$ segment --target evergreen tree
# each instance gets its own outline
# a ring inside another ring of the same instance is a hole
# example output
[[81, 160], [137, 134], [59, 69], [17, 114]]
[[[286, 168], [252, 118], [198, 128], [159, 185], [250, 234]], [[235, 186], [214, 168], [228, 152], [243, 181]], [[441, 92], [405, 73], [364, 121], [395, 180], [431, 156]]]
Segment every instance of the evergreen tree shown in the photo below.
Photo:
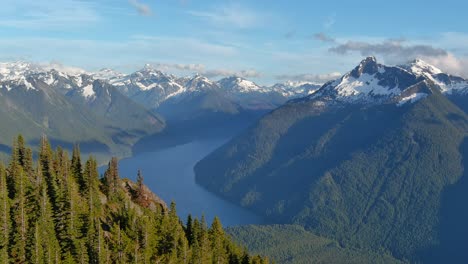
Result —
[[193, 224], [193, 222], [192, 216], [190, 213], [187, 218], [187, 221], [185, 230], [187, 239], [189, 243], [189, 245], [192, 245], [194, 242]]
[[144, 179], [142, 175], [141, 170], [138, 170], [137, 179], [137, 185], [135, 195], [135, 201], [140, 205], [144, 207], [145, 207], [149, 206], [148, 202], [148, 198], [146, 193], [144, 187], [143, 181]]
[[1, 263], [8, 263], [8, 247], [9, 241], [10, 219], [9, 215], [10, 209], [10, 203], [8, 195], [6, 170], [2, 164], [0, 164], [0, 259]]
[[226, 263], [227, 259], [227, 253], [225, 247], [225, 235], [220, 221], [218, 217], [215, 217], [212, 224], [210, 229], [209, 232], [211, 242], [212, 250], [213, 263]]
[[242, 258], [241, 264], [250, 264], [250, 258], [248, 254], [246, 253], [245, 252]]
[[17, 142], [16, 147], [17, 149], [15, 153], [18, 156], [14, 157], [18, 161], [20, 166], [25, 167], [26, 150], [24, 142], [24, 139], [22, 135], [19, 135], [17, 138]]
[[211, 246], [209, 234], [205, 216], [203, 214], [200, 222], [200, 226], [198, 234], [198, 238], [199, 242], [200, 250], [201, 263], [211, 263], [212, 261]]
[[83, 175], [80, 150], [78, 144], [75, 144], [73, 150], [72, 155], [71, 168], [72, 174], [75, 179], [78, 183], [80, 192], [83, 194], [85, 193], [87, 187], [86, 184], [86, 180]]
[[104, 175], [104, 189], [108, 197], [113, 197], [115, 194], [118, 188], [120, 180], [120, 178], [118, 170], [118, 159], [114, 156], [109, 163], [108, 165], [108, 169], [106, 171]]
[[59, 247], [58, 242], [55, 235], [55, 227], [53, 223], [52, 210], [49, 200], [47, 196], [47, 188], [45, 183], [41, 184], [40, 209], [41, 215], [38, 222], [39, 224], [39, 238], [37, 242], [40, 246], [41, 251], [42, 255], [40, 257], [40, 263], [58, 263], [58, 252], [60, 251]]
[[[189, 216], [185, 227], [177, 215], [175, 203], [171, 203], [169, 210], [161, 203], [162, 210], [149, 205], [156, 203], [143, 183], [143, 177], [140, 170], [136, 184], [119, 177], [117, 159], [112, 159], [102, 181], [99, 181], [96, 160], [90, 156], [82, 169], [78, 148], [74, 150], [73, 156], [70, 160], [66, 151], [59, 147], [56, 151], [52, 150], [46, 138], [42, 138], [37, 162], [34, 166], [31, 149], [27, 148], [22, 137], [18, 137], [14, 144], [9, 165], [7, 169], [0, 163], [0, 264], [9, 263], [141, 263], [239, 263], [241, 250], [226, 237], [219, 219], [215, 219], [208, 230], [204, 216], [200, 221]], [[256, 263], [264, 263], [262, 258], [251, 258]]]
[[12, 203], [11, 212], [12, 226], [10, 234], [10, 247], [9, 249], [10, 257], [14, 262], [19, 263], [24, 263], [26, 260], [26, 248], [27, 230], [28, 228], [27, 224], [28, 222], [26, 208], [26, 186], [28, 182], [21, 166], [17, 166], [16, 162], [14, 166], [10, 168], [10, 177], [15, 179], [15, 195]]
[[83, 177], [84, 176], [86, 187], [86, 194], [88, 202], [88, 216], [87, 220], [88, 226], [84, 232], [87, 236], [86, 249], [87, 247], [89, 263], [99, 263], [99, 257], [103, 250], [103, 240], [100, 222], [101, 212], [101, 204], [99, 194], [99, 183], [97, 169], [97, 161], [91, 156], [86, 163]]

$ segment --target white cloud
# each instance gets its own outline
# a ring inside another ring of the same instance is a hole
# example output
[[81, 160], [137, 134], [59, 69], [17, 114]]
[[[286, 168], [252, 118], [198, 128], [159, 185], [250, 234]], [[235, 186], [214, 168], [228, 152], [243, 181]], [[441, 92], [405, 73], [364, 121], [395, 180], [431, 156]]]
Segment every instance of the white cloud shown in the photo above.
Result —
[[262, 74], [256, 70], [253, 69], [236, 71], [227, 69], [217, 69], [213, 70], [209, 70], [203, 73], [205, 75], [210, 78], [219, 77], [224, 77], [235, 76], [245, 78], [257, 78], [262, 77]]
[[[464, 77], [468, 77], [468, 56], [457, 54], [449, 50], [460, 51], [466, 51], [466, 46], [468, 43], [468, 35], [453, 33], [445, 33], [432, 40], [410, 40], [402, 38], [398, 39], [368, 40], [350, 40], [337, 44], [329, 49], [330, 52], [341, 55], [351, 55], [356, 53], [362, 56], [367, 56], [371, 55], [378, 56], [384, 63], [391, 64], [402, 64], [414, 59], [421, 59], [439, 68], [447, 73]], [[443, 46], [448, 48], [439, 48]]]
[[252, 69], [246, 70], [219, 69], [207, 69], [206, 65], [202, 64], [191, 64], [169, 63], [153, 63], [150, 65], [154, 68], [164, 72], [175, 73], [198, 73], [204, 75], [209, 78], [223, 77], [236, 76], [244, 78], [258, 78], [262, 76], [262, 74], [256, 70]]
[[170, 63], [151, 63], [151, 66], [154, 68], [164, 72], [171, 72], [175, 71], [188, 72], [195, 72], [200, 73], [205, 72], [205, 65], [201, 64], [190, 64]]
[[289, 74], [277, 75], [276, 78], [277, 80], [288, 81], [305, 81], [310, 82], [323, 83], [332, 80], [334, 80], [342, 76], [342, 74], [338, 72], [331, 72], [333, 73], [321, 74]]
[[[64, 62], [68, 65], [76, 65], [87, 70], [92, 71], [106, 67], [129, 73], [141, 67], [146, 63], [150, 63], [156, 68], [169, 73], [198, 73], [213, 77], [238, 76], [246, 78], [257, 78], [262, 76], [258, 71], [249, 67], [243, 68], [237, 59], [240, 53], [237, 48], [192, 38], [141, 36], [134, 36], [118, 42], [112, 41], [77, 39], [45, 38], [0, 38], [0, 48], [3, 52], [0, 56], [0, 60], [6, 60], [10, 61], [18, 59], [42, 63], [52, 60]], [[64, 70], [66, 66], [55, 62], [45, 65], [50, 67]], [[223, 68], [227, 61], [231, 61], [228, 67], [233, 67], [230, 69]], [[68, 68], [67, 71], [81, 71], [76, 68]]]
[[[0, 48], [1, 52], [0, 60], [14, 60], [19, 59], [40, 62], [55, 60], [82, 67], [91, 70], [107, 67], [115, 68], [122, 71], [132, 71], [144, 64], [153, 61], [196, 62], [206, 63], [215, 67], [222, 65], [225, 61], [234, 59], [238, 54], [238, 50], [235, 48], [191, 38], [161, 37], [136, 36], [129, 39], [123, 39], [117, 42], [112, 41], [77, 39], [48, 38], [44, 37], [28, 38], [0, 38]], [[174, 65], [173, 68], [197, 70], [195, 64], [191, 66]]]
[[39, 64], [42, 68], [50, 70], [52, 69], [74, 75], [86, 73], [86, 72], [84, 69], [77, 67], [66, 65], [58, 61], [52, 61], [48, 63], [41, 63]]
[[468, 78], [468, 56], [457, 57], [451, 53], [449, 53], [445, 56], [427, 57], [420, 58], [446, 72], [451, 74]]

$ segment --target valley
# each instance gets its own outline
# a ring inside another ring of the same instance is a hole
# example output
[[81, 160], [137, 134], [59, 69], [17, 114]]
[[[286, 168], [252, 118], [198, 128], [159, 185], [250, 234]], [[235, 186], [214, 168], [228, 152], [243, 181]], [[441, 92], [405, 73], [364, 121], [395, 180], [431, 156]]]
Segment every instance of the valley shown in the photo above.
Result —
[[175, 0], [1, 0], [0, 17], [0, 264], [371, 264], [468, 264], [468, 23], [468, 1], [455, 0], [435, 1], [362, 1]]
[[[189, 214], [200, 219], [203, 214], [210, 223], [215, 216], [220, 217], [223, 221], [224, 226], [232, 226], [250, 224], [261, 224], [264, 222], [262, 218], [245, 209], [235, 205], [209, 192], [199, 185], [195, 183], [195, 177], [193, 169], [196, 163], [212, 151], [220, 146], [228, 140], [215, 140], [197, 141], [153, 152], [146, 152], [138, 154], [133, 157], [121, 160], [119, 164], [119, 168], [121, 173], [132, 180], [136, 180], [137, 171], [141, 170], [147, 186], [161, 197], [165, 201], [174, 201], [178, 206], [178, 213], [181, 219], [186, 219]], [[101, 168], [102, 173], [107, 166], [105, 166]]]

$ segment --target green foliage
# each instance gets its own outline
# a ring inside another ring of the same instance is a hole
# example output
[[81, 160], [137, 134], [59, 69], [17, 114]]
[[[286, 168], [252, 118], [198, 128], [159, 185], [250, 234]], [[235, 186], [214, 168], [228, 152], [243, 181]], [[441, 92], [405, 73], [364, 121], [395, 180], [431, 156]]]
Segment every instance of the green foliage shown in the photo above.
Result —
[[[186, 232], [189, 228], [183, 225], [178, 217], [174, 202], [169, 208], [143, 185], [143, 178], [140, 173], [138, 184], [119, 177], [117, 159], [112, 159], [102, 181], [98, 177], [96, 160], [91, 156], [85, 164], [81, 164], [79, 149], [75, 149], [71, 159], [62, 148], [52, 151], [48, 142], [44, 137], [41, 141], [39, 159], [35, 168], [30, 149], [24, 146], [23, 138], [19, 136], [13, 147], [10, 163], [7, 168], [0, 164], [0, 263], [171, 263], [213, 263], [228, 263], [232, 260], [241, 258], [244, 252], [225, 235], [219, 219], [215, 219], [212, 228], [207, 229], [203, 219], [201, 225], [197, 218], [190, 224], [191, 234]], [[253, 257], [251, 263], [256, 263]]]

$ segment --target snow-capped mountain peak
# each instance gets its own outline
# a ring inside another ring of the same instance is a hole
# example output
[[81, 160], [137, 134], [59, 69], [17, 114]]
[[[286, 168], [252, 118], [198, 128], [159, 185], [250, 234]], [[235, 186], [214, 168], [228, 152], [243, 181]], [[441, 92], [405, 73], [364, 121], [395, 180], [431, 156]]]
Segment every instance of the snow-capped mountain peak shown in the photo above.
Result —
[[186, 90], [191, 92], [204, 90], [208, 89], [217, 89], [218, 87], [215, 83], [206, 77], [197, 73], [184, 84]]
[[225, 89], [226, 89], [231, 92], [247, 93], [250, 92], [268, 92], [268, 90], [263, 87], [260, 86], [253, 82], [237, 76], [232, 76], [219, 80], [218, 83], [219, 85]]
[[373, 75], [378, 72], [382, 69], [382, 65], [378, 65], [376, 58], [372, 56], [365, 58], [355, 69], [353, 69], [350, 73], [350, 75], [355, 78], [359, 78], [360, 76], [364, 74]]
[[444, 73], [441, 70], [434, 66], [420, 59], [417, 59], [402, 67], [405, 68], [411, 72], [417, 75], [424, 75], [428, 74], [432, 75]]
[[417, 59], [405, 65], [401, 65], [400, 67], [405, 69], [411, 73], [428, 79], [433, 82], [438, 86], [439, 86], [442, 92], [450, 94], [455, 92], [459, 92], [466, 93], [468, 89], [468, 81], [460, 77], [459, 77], [444, 73], [443, 71], [436, 67], [420, 59]]
[[90, 75], [97, 79], [106, 80], [111, 80], [121, 78], [125, 76], [125, 74], [119, 72], [109, 68], [103, 68], [98, 71], [91, 74]]
[[336, 102], [360, 102], [375, 103], [385, 101], [400, 94], [404, 88], [408, 87], [415, 84], [419, 81], [417, 76], [399, 67], [395, 67], [387, 66], [377, 63], [375, 57], [368, 57], [362, 61], [359, 65], [339, 79], [327, 83], [315, 93], [308, 98], [313, 99], [321, 97], [325, 97]]
[[145, 67], [144, 67], [138, 71], [137, 71], [134, 73], [132, 75], [143, 78], [149, 78], [153, 77], [160, 78], [168, 77], [169, 76], [160, 71], [154, 68], [150, 65], [145, 65]]
[[18, 62], [8, 62], [0, 63], [0, 81], [13, 80], [17, 80], [23, 78], [24, 78], [24, 76], [28, 74], [37, 72], [41, 70], [41, 68], [37, 65], [31, 63], [20, 61], [16, 61]]
[[30, 75], [41, 71], [41, 67], [37, 65], [31, 63], [20, 61], [12, 62], [0, 63], [0, 81], [1, 83], [0, 88], [4, 88], [9, 91], [15, 87], [23, 87], [28, 90], [36, 90], [36, 89], [29, 79]]

